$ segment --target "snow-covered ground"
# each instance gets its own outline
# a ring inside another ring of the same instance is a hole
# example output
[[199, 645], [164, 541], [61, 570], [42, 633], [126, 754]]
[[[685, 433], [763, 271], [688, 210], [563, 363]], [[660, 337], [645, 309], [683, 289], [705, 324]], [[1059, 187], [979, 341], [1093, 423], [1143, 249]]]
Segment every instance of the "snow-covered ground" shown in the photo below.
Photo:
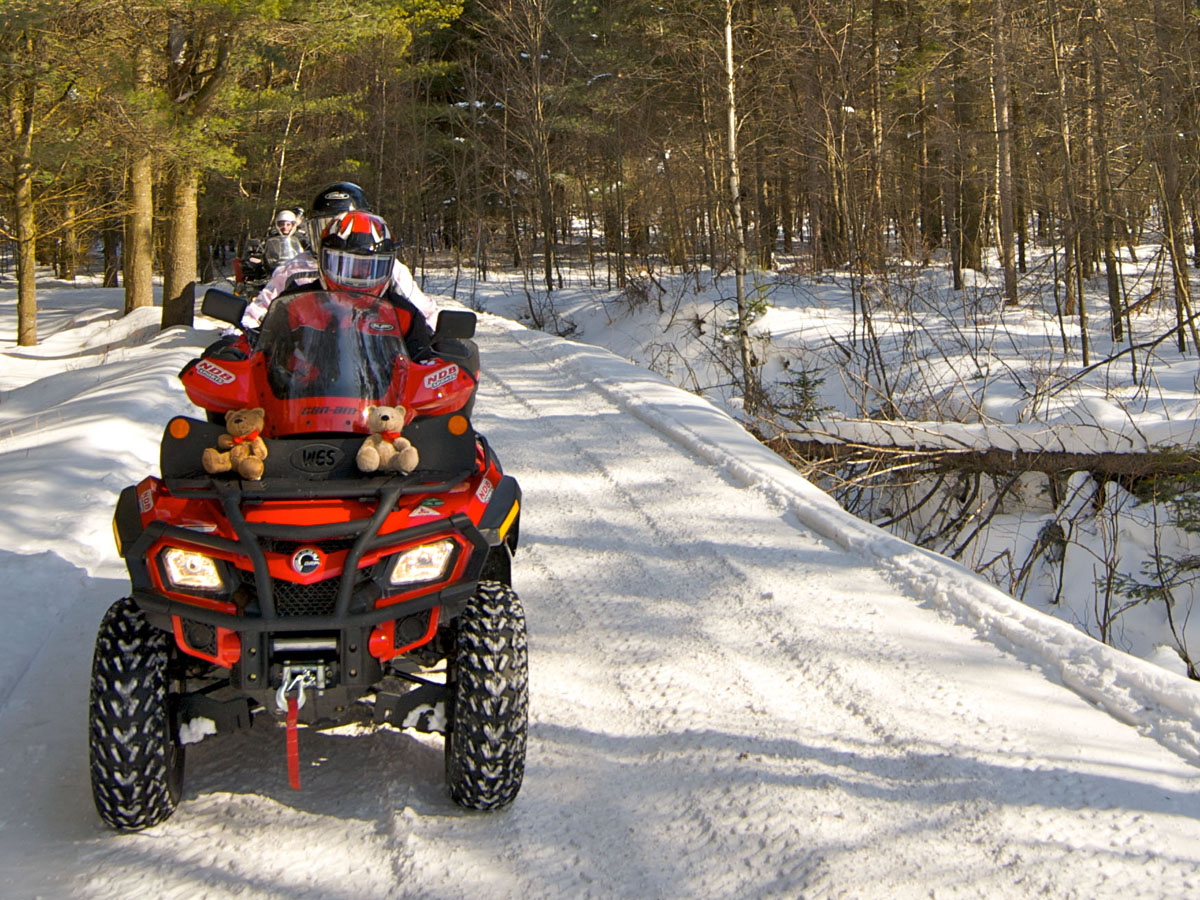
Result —
[[485, 315], [479, 329], [484, 375], [475, 419], [524, 489], [522, 542], [513, 577], [529, 613], [531, 726], [526, 784], [513, 807], [496, 814], [466, 814], [444, 795], [440, 740], [386, 730], [301, 733], [304, 791], [287, 788], [283, 730], [271, 726], [190, 746], [184, 802], [169, 822], [134, 836], [105, 831], [91, 808], [84, 733], [91, 645], [100, 616], [128, 587], [109, 530], [117, 491], [156, 468], [160, 430], [172, 414], [190, 411], [174, 375], [213, 335], [215, 323], [158, 333], [153, 310], [119, 319], [120, 292], [91, 289], [43, 290], [40, 345], [15, 348], [14, 292], [0, 289], [0, 581], [0, 868], [4, 898], [448, 898], [1200, 897], [1200, 687], [1161, 668], [1098, 644], [1063, 622], [1016, 602], [966, 570], [854, 519], [745, 433], [723, 410], [607, 352]]
[[[1186, 352], [1180, 353], [1171, 332], [1176, 324], [1159, 248], [1145, 245], [1122, 261], [1125, 298], [1136, 311], [1125, 318], [1122, 341], [1111, 338], [1103, 269], [1088, 285], [1089, 365], [1085, 366], [1077, 317], [1058, 318], [1052, 256], [1037, 254], [1020, 282], [1021, 305], [1005, 307], [998, 272], [964, 271], [964, 290], [953, 291], [947, 267], [895, 270], [866, 279], [846, 273], [800, 274], [803, 260], [746, 278], [748, 300], [757, 315], [751, 329], [764, 387], [778, 407], [796, 406], [799, 418], [865, 417], [889, 405], [905, 419], [929, 422], [912, 430], [944, 433], [970, 446], [1005, 448], [1025, 439], [1027, 449], [1135, 452], [1150, 445], [1191, 454], [1200, 442], [1200, 366], [1189, 328]], [[1137, 496], [1112, 483], [1102, 485], [1082, 472], [1057, 484], [1032, 472], [1015, 483], [948, 479], [939, 493], [930, 474], [902, 494], [854, 493], [858, 513], [882, 522], [925, 496], [925, 508], [892, 526], [900, 536], [944, 550], [1030, 605], [1130, 653], [1185, 675], [1188, 660], [1200, 667], [1200, 534], [1180, 526], [1180, 505]], [[426, 285], [483, 309], [605, 348], [662, 374], [677, 385], [699, 393], [736, 416], [741, 415], [741, 390], [731, 370], [734, 279], [729, 271], [714, 282], [710, 272], [636, 274], [625, 292], [577, 267], [564, 270], [563, 286], [548, 297], [539, 282], [504, 271], [477, 282], [470, 271], [429, 270]], [[946, 510], [970, 515], [964, 527], [943, 528]], [[768, 433], [777, 422], [753, 422]]]

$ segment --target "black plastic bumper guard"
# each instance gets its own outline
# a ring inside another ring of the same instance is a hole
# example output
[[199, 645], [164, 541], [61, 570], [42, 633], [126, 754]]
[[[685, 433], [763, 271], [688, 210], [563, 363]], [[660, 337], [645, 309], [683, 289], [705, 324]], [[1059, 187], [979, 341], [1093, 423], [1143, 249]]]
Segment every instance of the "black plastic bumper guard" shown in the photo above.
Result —
[[[521, 493], [514, 479], [504, 476], [479, 528], [464, 513], [380, 536], [378, 531], [403, 494], [444, 492], [473, 474], [469, 470], [439, 484], [419, 483], [410, 477], [298, 484], [254, 482], [248, 491], [239, 482], [198, 479], [166, 484], [174, 496], [218, 499], [238, 540], [158, 522], [151, 523], [124, 549], [136, 602], [149, 615], [168, 622], [174, 616], [236, 631], [242, 640], [242, 652], [235, 675], [236, 686], [247, 691], [269, 687], [268, 633], [316, 631], [339, 632], [339, 658], [342, 686], [374, 683], [379, 666], [368, 652], [369, 629], [380, 623], [442, 606], [450, 618], [458, 614], [473, 593], [492, 544], [499, 543], [495, 519], [506, 514]], [[160, 538], [249, 558], [252, 565], [259, 613], [246, 615], [223, 612], [163, 596], [154, 589], [149, 577], [147, 552]], [[360, 583], [359, 561], [366, 552], [403, 540], [408, 541], [455, 531], [464, 537], [473, 549], [463, 578], [427, 595], [377, 609], [373, 605], [384, 593], [378, 573], [373, 580]], [[332, 615], [279, 616], [274, 601], [274, 590], [260, 538], [303, 542], [355, 537], [342, 569]], [[248, 523], [241, 509], [246, 500], [296, 499], [297, 495], [378, 500], [377, 508], [370, 518], [311, 526]], [[352, 671], [359, 673], [357, 678], [346, 677]]]

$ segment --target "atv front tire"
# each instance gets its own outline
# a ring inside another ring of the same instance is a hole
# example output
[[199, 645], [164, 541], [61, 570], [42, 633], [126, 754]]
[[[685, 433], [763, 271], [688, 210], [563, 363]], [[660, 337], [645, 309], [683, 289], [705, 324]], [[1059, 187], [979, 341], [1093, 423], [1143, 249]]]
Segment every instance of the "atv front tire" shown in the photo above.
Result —
[[528, 667], [525, 618], [522, 603], [510, 587], [499, 582], [483, 581], [457, 621], [454, 648], [449, 670], [453, 693], [453, 712], [445, 742], [446, 781], [451, 798], [463, 808], [479, 810], [494, 810], [512, 803], [520, 789], [524, 773], [528, 718]]
[[176, 646], [171, 635], [150, 625], [132, 600], [126, 597], [111, 606], [101, 623], [94, 650], [89, 709], [89, 754], [93, 799], [101, 820], [119, 831], [136, 831], [165, 821], [175, 810], [182, 791], [184, 748], [179, 742], [170, 703], [170, 666]]

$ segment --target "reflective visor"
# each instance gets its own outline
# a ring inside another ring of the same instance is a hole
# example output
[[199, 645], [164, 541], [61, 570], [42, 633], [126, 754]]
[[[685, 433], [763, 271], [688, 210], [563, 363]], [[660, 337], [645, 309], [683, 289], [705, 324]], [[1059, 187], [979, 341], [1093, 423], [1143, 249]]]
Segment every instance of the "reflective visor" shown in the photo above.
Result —
[[337, 249], [321, 248], [321, 269], [327, 279], [339, 285], [354, 288], [373, 288], [383, 283], [390, 277], [393, 265], [393, 254], [360, 255]]

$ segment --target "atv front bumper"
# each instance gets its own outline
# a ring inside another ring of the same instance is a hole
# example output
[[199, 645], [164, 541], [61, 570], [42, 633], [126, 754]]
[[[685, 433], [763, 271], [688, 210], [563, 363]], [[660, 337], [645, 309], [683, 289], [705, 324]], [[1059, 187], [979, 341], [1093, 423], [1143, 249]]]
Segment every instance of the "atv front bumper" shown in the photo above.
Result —
[[[130, 574], [133, 598], [154, 625], [173, 632], [182, 651], [231, 671], [229, 685], [247, 693], [262, 692], [279, 685], [286, 665], [322, 665], [331, 686], [350, 691], [373, 684], [381, 677], [382, 663], [433, 639], [439, 623], [455, 618], [474, 592], [482, 573], [502, 559], [504, 567], [516, 537], [515, 517], [521, 490], [513, 478], [501, 475], [478, 524], [461, 512], [381, 535], [380, 528], [405, 495], [445, 493], [475, 474], [472, 468], [435, 485], [408, 475], [297, 483], [282, 481], [244, 483], [233, 480], [203, 479], [166, 482], [173, 496], [217, 501], [237, 540], [160, 521], [142, 525], [136, 488], [126, 488], [119, 500], [115, 524]], [[165, 544], [205, 550], [242, 562], [228, 570], [241, 579], [236, 604], [168, 596], [159, 589], [162, 574], [150, 572], [156, 558], [154, 549]], [[453, 539], [466, 562], [452, 567], [453, 579], [425, 586], [415, 597], [377, 605], [391, 593], [383, 562], [359, 567], [364, 557], [402, 542], [405, 546], [441, 538]], [[366, 518], [312, 525], [281, 524], [246, 520], [245, 505], [297, 497], [354, 500], [372, 503], [376, 511]], [[347, 547], [340, 576], [304, 585], [271, 577], [265, 548], [315, 546], [332, 541]]]

